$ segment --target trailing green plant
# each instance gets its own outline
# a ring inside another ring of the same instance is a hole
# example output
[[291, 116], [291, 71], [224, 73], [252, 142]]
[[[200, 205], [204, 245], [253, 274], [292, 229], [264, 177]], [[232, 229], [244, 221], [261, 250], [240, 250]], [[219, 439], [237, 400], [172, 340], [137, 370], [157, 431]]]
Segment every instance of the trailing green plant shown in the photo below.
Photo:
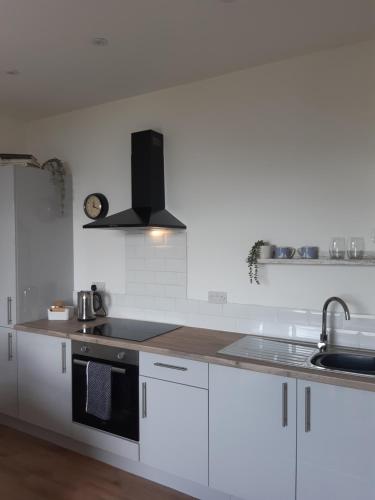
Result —
[[254, 282], [259, 285], [260, 284], [258, 276], [258, 261], [260, 254], [260, 247], [266, 244], [263, 240], [257, 240], [253, 245], [250, 250], [246, 261], [248, 265], [249, 271], [249, 277], [251, 285]]
[[66, 174], [64, 165], [62, 161], [57, 158], [51, 158], [42, 164], [41, 168], [47, 170], [51, 173], [52, 179], [53, 184], [55, 185], [59, 192], [60, 200], [60, 210], [62, 216], [64, 214], [65, 192], [66, 192], [65, 185], [65, 176]]

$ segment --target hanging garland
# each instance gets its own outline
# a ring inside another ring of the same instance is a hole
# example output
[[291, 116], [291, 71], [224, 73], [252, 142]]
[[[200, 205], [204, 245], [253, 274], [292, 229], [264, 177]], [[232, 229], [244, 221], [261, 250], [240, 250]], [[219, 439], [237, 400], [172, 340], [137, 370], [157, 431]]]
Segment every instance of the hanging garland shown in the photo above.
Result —
[[19, 166], [29, 168], [36, 168], [46, 170], [50, 172], [53, 184], [55, 185], [59, 192], [60, 198], [60, 211], [61, 215], [64, 215], [64, 208], [66, 191], [65, 180], [66, 171], [63, 163], [59, 158], [50, 158], [41, 165], [33, 155], [27, 154], [0, 154], [0, 166], [6, 166], [10, 165], [15, 166]]
[[46, 161], [42, 164], [41, 168], [50, 172], [52, 176], [52, 181], [58, 190], [60, 195], [60, 211], [61, 215], [64, 215], [65, 193], [66, 195], [65, 181], [65, 177], [66, 173], [64, 165], [62, 161], [57, 158], [51, 158]]

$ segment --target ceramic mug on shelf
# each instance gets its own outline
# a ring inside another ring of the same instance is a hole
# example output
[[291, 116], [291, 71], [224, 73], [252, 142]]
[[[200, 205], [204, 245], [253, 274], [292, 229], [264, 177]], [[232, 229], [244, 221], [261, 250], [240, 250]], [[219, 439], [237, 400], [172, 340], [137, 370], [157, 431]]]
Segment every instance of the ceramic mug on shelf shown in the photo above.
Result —
[[298, 249], [298, 253], [301, 258], [306, 259], [317, 259], [319, 255], [319, 247], [313, 246], [303, 246]]
[[279, 246], [275, 248], [274, 257], [277, 259], [292, 259], [295, 253], [295, 249], [292, 247], [285, 247]]

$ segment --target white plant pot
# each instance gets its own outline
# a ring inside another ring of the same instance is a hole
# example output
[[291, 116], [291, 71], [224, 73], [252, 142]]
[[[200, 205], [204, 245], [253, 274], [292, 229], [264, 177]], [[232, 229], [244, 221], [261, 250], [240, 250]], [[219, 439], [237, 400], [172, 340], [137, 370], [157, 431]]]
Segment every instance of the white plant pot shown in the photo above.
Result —
[[272, 258], [272, 246], [270, 245], [264, 245], [260, 247], [259, 254], [259, 258], [262, 259], [268, 259]]

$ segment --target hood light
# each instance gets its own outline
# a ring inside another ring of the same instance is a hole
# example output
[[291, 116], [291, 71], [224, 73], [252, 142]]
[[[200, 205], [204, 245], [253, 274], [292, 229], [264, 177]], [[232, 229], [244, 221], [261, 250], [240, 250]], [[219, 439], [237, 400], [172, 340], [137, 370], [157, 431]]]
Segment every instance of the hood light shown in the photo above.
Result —
[[164, 229], [162, 229], [154, 228], [150, 230], [150, 236], [156, 239], [161, 237], [166, 234], [166, 230]]

